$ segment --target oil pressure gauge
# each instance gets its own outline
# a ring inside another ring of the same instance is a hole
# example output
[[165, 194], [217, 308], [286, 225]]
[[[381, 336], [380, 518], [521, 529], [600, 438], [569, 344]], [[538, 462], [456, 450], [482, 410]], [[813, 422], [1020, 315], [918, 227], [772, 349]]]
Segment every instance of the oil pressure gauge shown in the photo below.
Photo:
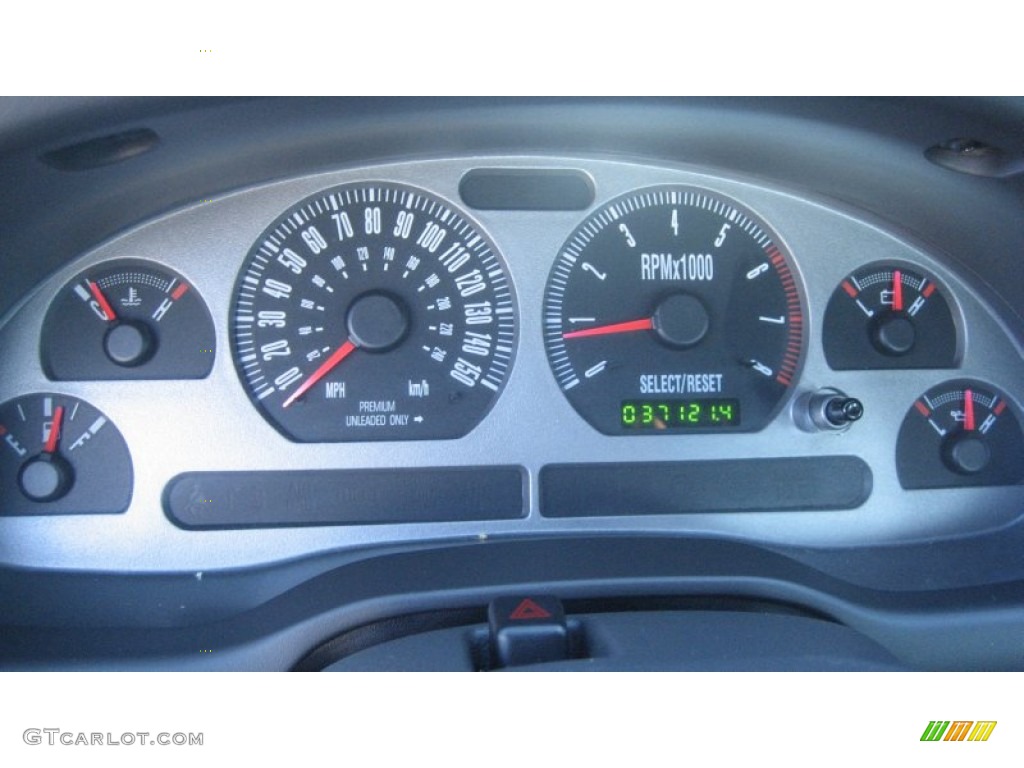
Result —
[[963, 487], [1018, 484], [1024, 479], [1024, 437], [1019, 423], [1005, 395], [989, 385], [973, 380], [964, 379], [945, 382], [929, 390], [916, 400], [903, 420], [897, 444], [897, 468], [901, 485], [908, 489]]

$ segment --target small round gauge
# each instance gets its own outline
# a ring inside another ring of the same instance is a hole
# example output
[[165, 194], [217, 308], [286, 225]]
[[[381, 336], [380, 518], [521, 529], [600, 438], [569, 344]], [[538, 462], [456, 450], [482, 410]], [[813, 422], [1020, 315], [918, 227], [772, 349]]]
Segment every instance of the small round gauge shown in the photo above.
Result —
[[964, 379], [949, 381], [932, 388], [914, 402], [903, 421], [897, 443], [897, 469], [901, 485], [907, 489], [940, 488], [1018, 484], [1024, 480], [1024, 435], [1017, 419], [1005, 396], [993, 387], [978, 381]]
[[0, 515], [31, 515], [121, 513], [128, 507], [132, 494], [133, 472], [127, 445], [115, 425], [103, 414], [85, 401], [66, 395], [42, 393], [23, 396], [0, 405]]
[[835, 290], [826, 309], [823, 330], [823, 345], [828, 364], [835, 370], [878, 369], [953, 368], [958, 364], [957, 333], [949, 303], [933, 279], [915, 268], [886, 263], [875, 263], [866, 266], [845, 278]]
[[720, 431], [755, 431], [763, 428], [778, 410], [796, 378], [802, 362], [804, 342], [803, 302], [789, 255], [767, 224], [739, 203], [718, 194], [687, 186], [659, 186], [632, 191], [600, 207], [570, 235], [550, 272], [544, 298], [544, 337], [548, 359], [557, 382], [576, 411], [595, 428], [606, 435], [669, 434]]
[[265, 418], [285, 436], [300, 442], [328, 442], [457, 438], [472, 430], [490, 409], [504, 385], [513, 357], [516, 340], [515, 300], [506, 267], [493, 242], [469, 217], [447, 202], [419, 188], [397, 183], [352, 183], [323, 191], [294, 205], [264, 231], [250, 251], [235, 286], [231, 326], [235, 364], [251, 398]]
[[60, 291], [48, 310], [42, 329], [41, 353], [44, 369], [50, 378], [56, 380], [195, 379], [207, 377], [213, 365], [215, 334], [211, 317], [202, 299], [193, 286], [173, 270], [143, 260], [124, 259], [99, 264], [78, 275]]

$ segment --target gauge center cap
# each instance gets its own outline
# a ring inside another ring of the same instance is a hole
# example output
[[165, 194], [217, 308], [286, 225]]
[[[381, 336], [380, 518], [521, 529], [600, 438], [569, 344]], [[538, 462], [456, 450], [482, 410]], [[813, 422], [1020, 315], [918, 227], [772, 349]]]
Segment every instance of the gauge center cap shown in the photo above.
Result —
[[359, 348], [368, 351], [386, 351], [395, 347], [404, 339], [409, 329], [408, 313], [400, 299], [389, 294], [375, 292], [362, 295], [353, 302], [348, 311], [346, 321], [350, 340]]
[[988, 446], [979, 438], [962, 434], [955, 437], [944, 446], [943, 457], [948, 465], [953, 471], [967, 475], [978, 473], [988, 465], [991, 456]]
[[914, 346], [916, 333], [914, 324], [910, 319], [896, 314], [889, 314], [881, 317], [874, 326], [872, 330], [872, 339], [877, 349], [886, 355], [897, 356], [907, 354]]
[[39, 456], [26, 463], [21, 469], [18, 479], [20, 488], [23, 494], [30, 499], [37, 502], [53, 501], [65, 495], [70, 488], [71, 482], [71, 475], [70, 468], [63, 460], [58, 457]]
[[141, 323], [126, 321], [113, 326], [104, 336], [104, 349], [110, 360], [119, 365], [129, 367], [138, 365], [148, 360], [152, 355], [154, 347], [153, 338], [148, 328]]
[[678, 348], [687, 348], [697, 345], [706, 335], [710, 326], [710, 319], [706, 308], [699, 298], [689, 294], [681, 293], [672, 295], [660, 301], [653, 315], [654, 329], [662, 340], [669, 345]]

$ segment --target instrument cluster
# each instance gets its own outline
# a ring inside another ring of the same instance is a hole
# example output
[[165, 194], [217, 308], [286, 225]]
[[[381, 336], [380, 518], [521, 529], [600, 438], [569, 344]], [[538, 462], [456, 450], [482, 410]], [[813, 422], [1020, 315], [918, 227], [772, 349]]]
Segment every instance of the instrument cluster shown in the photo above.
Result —
[[157, 569], [247, 565], [323, 550], [427, 539], [614, 531], [696, 532], [818, 547], [908, 540], [1000, 526], [1015, 517], [1024, 496], [1024, 437], [1019, 420], [1024, 358], [979, 288], [944, 255], [838, 204], [698, 169], [568, 157], [473, 157], [345, 169], [246, 189], [151, 220], [91, 250], [44, 284], [0, 324], [0, 539], [0, 559], [13, 564]]

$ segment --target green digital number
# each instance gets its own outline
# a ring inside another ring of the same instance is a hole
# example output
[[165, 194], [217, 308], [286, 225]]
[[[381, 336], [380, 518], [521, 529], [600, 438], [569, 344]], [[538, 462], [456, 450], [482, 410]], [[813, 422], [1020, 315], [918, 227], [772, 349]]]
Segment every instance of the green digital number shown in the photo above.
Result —
[[622, 413], [622, 419], [624, 424], [630, 426], [635, 424], [637, 419], [637, 410], [635, 406], [631, 404], [627, 404], [623, 406]]

